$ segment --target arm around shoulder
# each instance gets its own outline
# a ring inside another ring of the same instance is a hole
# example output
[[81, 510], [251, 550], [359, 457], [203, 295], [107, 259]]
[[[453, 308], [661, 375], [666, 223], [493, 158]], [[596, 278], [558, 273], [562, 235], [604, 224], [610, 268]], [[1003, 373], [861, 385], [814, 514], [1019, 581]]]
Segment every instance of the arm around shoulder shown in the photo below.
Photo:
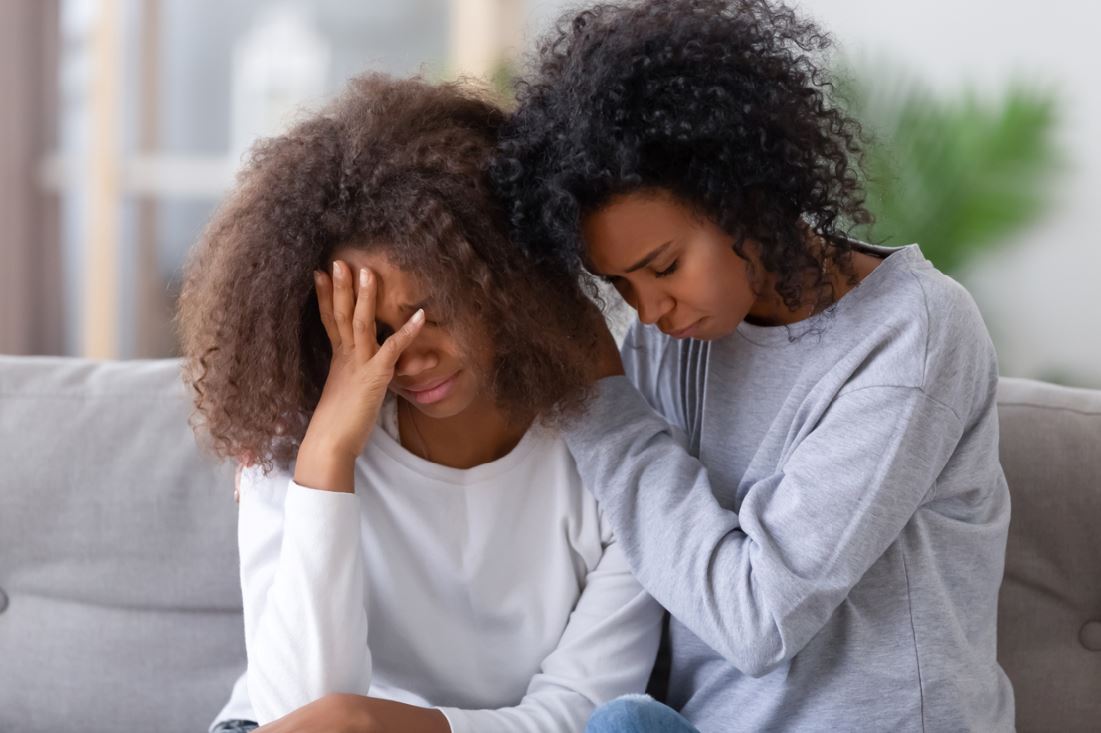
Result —
[[626, 379], [604, 379], [587, 421], [566, 437], [585, 482], [599, 499], [642, 586], [701, 639], [748, 675], [761, 676], [796, 654], [819, 631], [858, 580], [895, 539], [927, 496], [959, 439], [961, 426], [955, 414], [916, 388], [873, 387], [838, 397], [818, 424], [791, 453], [781, 470], [750, 487], [737, 513], [724, 507], [715, 499], [707, 469], [674, 438], [672, 430], [646, 404]]

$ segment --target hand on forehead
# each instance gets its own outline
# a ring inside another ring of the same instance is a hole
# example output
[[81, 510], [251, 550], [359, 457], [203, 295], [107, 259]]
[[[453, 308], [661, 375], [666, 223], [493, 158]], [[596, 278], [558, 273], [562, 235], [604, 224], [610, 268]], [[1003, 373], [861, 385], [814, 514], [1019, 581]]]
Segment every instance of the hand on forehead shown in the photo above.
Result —
[[377, 319], [391, 326], [398, 326], [419, 309], [423, 308], [428, 312], [433, 300], [418, 277], [396, 265], [391, 258], [381, 251], [374, 251], [345, 247], [335, 251], [332, 256], [333, 261], [339, 260], [345, 263], [357, 279], [360, 268], [368, 268], [377, 280], [376, 311]]

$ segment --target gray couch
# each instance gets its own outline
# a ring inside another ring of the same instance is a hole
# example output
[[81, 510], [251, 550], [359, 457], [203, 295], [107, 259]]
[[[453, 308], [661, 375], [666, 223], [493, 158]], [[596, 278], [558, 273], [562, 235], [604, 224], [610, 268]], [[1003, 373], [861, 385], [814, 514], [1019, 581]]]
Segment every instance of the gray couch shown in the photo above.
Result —
[[[158, 731], [162, 733], [195, 733], [205, 730], [244, 665], [231, 468], [201, 456], [185, 420], [189, 409], [175, 360], [96, 362], [65, 358], [0, 356], [0, 427], [3, 475], [0, 487], [0, 733]], [[1000, 618], [1000, 658], [1015, 684], [1020, 731], [1101, 731], [1101, 418], [1101, 393], [1006, 378], [1001, 387], [1002, 456], [1014, 503]]]

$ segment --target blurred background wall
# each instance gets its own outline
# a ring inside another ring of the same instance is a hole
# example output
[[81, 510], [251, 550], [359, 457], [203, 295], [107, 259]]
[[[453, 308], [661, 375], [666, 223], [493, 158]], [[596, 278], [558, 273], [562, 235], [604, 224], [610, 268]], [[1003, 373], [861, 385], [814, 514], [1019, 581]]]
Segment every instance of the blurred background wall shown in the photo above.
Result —
[[[517, 66], [517, 58], [569, 3], [551, 0], [2, 0], [0, 9], [0, 352], [129, 358], [173, 355], [176, 345], [170, 322], [185, 255], [231, 182], [242, 153], [257, 136], [277, 133], [295, 114], [324, 102], [349, 76], [366, 69], [449, 78], [463, 72], [502, 83]], [[973, 290], [996, 341], [1004, 373], [1101, 387], [1101, 300], [1095, 282], [1101, 272], [1101, 245], [1093, 217], [1101, 202], [1101, 138], [1096, 133], [1101, 104], [1090, 35], [1101, 11], [1093, 2], [1007, 0], [803, 0], [798, 6], [833, 33], [847, 99], [872, 136], [869, 189], [881, 222], [861, 235], [889, 243], [920, 241], [933, 261]]]
[[[1098, 2], [1003, 0], [803, 0], [800, 6], [832, 32], [851, 65], [869, 77], [921, 79], [940, 99], [957, 100], [973, 95], [993, 103], [1015, 86], [1028, 88], [1042, 99], [1049, 94], [1053, 116], [1046, 134], [1055, 162], [1054, 170], [1041, 176], [1039, 194], [1047, 199], [1034, 219], [992, 241], [950, 271], [975, 295], [997, 345], [1003, 374], [1101, 387], [1101, 231], [1096, 223], [1101, 206], [1101, 99], [1094, 31], [1101, 20], [1101, 6]], [[1007, 187], [1033, 184], [1033, 175], [1008, 167], [1002, 181]]]

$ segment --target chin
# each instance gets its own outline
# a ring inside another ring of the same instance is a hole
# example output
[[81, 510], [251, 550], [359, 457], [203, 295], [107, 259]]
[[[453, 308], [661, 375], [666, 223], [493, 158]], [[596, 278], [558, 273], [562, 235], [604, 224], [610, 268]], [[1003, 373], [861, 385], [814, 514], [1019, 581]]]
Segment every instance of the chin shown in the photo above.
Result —
[[426, 405], [422, 405], [415, 402], [410, 402], [410, 405], [427, 417], [434, 419], [444, 419], [454, 417], [465, 410], [466, 405], [461, 404], [454, 400], [449, 398], [436, 403]]
[[694, 339], [702, 341], [714, 341], [723, 339], [735, 333], [737, 328], [737, 323], [731, 325], [723, 324], [716, 326], [709, 323], [707, 328], [703, 329], [698, 333], [693, 336]]

